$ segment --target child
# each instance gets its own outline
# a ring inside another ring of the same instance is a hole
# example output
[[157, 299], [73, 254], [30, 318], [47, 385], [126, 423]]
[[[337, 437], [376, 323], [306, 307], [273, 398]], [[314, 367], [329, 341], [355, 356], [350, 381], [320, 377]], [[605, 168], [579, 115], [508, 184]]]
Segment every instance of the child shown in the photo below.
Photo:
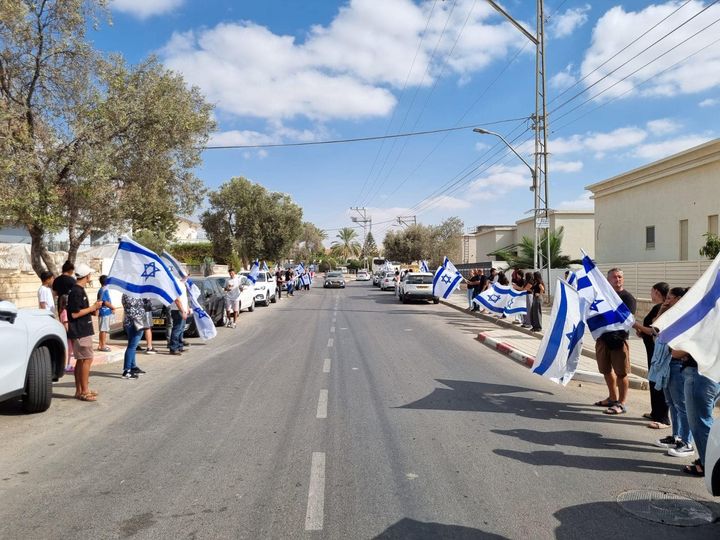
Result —
[[38, 304], [40, 309], [47, 311], [53, 315], [55, 315], [55, 304], [51, 288], [54, 278], [52, 272], [45, 271], [40, 274], [41, 286], [38, 291]]
[[98, 291], [96, 300], [100, 301], [102, 306], [99, 310], [99, 320], [98, 324], [99, 334], [99, 346], [98, 351], [107, 352], [111, 350], [107, 345], [107, 340], [110, 330], [111, 323], [114, 316], [115, 308], [112, 304], [109, 292], [106, 286], [107, 280], [107, 275], [101, 275], [99, 279], [101, 287]]

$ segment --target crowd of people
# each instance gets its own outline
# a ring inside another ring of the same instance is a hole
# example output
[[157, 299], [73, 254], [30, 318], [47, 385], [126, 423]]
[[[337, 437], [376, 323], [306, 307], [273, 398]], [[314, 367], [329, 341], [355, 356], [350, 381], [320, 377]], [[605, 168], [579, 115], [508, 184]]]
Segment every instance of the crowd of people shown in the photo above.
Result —
[[[105, 275], [99, 276], [99, 287], [95, 302], [90, 303], [86, 290], [92, 284], [93, 270], [86, 264], [82, 263], [76, 266], [69, 261], [65, 261], [60, 276], [55, 277], [52, 272], [46, 271], [40, 274], [41, 285], [38, 290], [38, 307], [55, 315], [66, 329], [68, 340], [66, 371], [75, 374], [75, 399], [90, 402], [97, 400], [98, 392], [89, 387], [90, 368], [94, 358], [94, 351], [109, 352], [108, 339], [115, 320], [116, 307], [112, 302]], [[122, 324], [127, 340], [123, 362], [122, 379], [136, 379], [146, 372], [137, 365], [137, 351], [152, 355], [157, 352], [153, 345], [153, 304], [149, 298], [140, 298], [123, 294], [121, 301], [124, 314]], [[181, 355], [189, 343], [183, 338], [187, 319], [192, 315], [189, 297], [193, 293], [187, 277], [180, 277], [181, 294], [169, 307], [169, 324], [166, 329], [169, 355]], [[279, 268], [274, 274], [277, 287], [277, 299], [281, 298], [284, 285], [289, 297], [297, 290], [309, 290], [315, 272], [304, 270], [300, 273], [289, 267], [286, 271]], [[240, 308], [240, 295], [243, 286], [240, 277], [231, 268], [225, 286], [225, 307], [230, 327], [235, 329]], [[98, 345], [95, 350], [93, 339], [95, 332], [93, 317], [97, 315]], [[144, 338], [147, 344], [144, 350], [139, 345]]]

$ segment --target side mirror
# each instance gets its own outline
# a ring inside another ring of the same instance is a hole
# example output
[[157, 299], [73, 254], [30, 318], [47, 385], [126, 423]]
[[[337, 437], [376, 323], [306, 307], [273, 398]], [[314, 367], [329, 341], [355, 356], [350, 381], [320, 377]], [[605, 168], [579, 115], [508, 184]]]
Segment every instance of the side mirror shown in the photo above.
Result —
[[10, 324], [14, 324], [16, 318], [18, 313], [17, 307], [11, 302], [7, 301], [0, 301], [0, 321], [10, 322]]

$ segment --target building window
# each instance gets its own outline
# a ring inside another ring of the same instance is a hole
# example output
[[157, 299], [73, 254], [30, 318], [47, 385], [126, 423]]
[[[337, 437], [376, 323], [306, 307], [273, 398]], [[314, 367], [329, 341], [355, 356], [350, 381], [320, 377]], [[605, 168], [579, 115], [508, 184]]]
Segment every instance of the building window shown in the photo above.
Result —
[[655, 226], [646, 226], [646, 249], [655, 249]]
[[680, 220], [679, 223], [679, 248], [679, 260], [683, 261], [688, 260], [688, 220]]
[[717, 235], [718, 233], [718, 215], [716, 214], [714, 215], [709, 215], [708, 218], [708, 231], [706, 232]]

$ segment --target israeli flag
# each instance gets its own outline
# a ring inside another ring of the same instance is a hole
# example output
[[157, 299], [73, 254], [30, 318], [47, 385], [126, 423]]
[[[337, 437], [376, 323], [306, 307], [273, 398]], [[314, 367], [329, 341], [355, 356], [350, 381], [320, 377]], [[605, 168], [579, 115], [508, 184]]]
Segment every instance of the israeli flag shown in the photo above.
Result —
[[260, 271], [259, 264], [258, 260], [254, 261], [252, 265], [249, 273], [247, 277], [253, 284], [255, 284]]
[[263, 263], [262, 270], [267, 272], [268, 270], [269, 272], [269, 268], [266, 261], [263, 261]]
[[699, 373], [715, 381], [720, 381], [720, 300], [720, 256], [719, 254], [701, 277], [677, 303], [655, 321], [652, 325], [661, 330], [657, 339], [667, 343], [670, 347], [689, 353], [697, 363]]
[[421, 260], [420, 263], [420, 271], [423, 272], [430, 272], [428, 265], [426, 260]]
[[544, 335], [539, 348], [532, 367], [532, 372], [565, 386], [570, 382], [577, 368], [582, 348], [582, 339], [585, 328], [583, 317], [585, 309], [585, 302], [576, 289], [562, 280], [557, 279], [556, 294], [552, 309], [550, 329]]
[[460, 282], [463, 278], [461, 274], [446, 256], [442, 265], [437, 270], [433, 279], [433, 296], [440, 297], [447, 299], [452, 292], [459, 286]]
[[135, 298], [148, 298], [157, 300], [167, 306], [171, 304], [182, 295], [181, 285], [163, 259], [155, 253], [123, 235], [108, 275], [107, 286]]
[[188, 275], [183, 268], [180, 262], [175, 259], [168, 251], [164, 250], [161, 255], [161, 256], [165, 261], [170, 269], [174, 274], [177, 277], [181, 279], [187, 277]]
[[610, 331], [630, 331], [635, 321], [633, 315], [589, 256], [584, 253], [582, 275], [578, 276], [577, 288], [579, 295], [588, 301], [585, 313], [585, 321], [594, 339], [598, 339], [603, 333]]
[[214, 323], [211, 318], [199, 303], [198, 299], [200, 292], [199, 288], [189, 281], [186, 283], [188, 291], [188, 299], [198, 333], [199, 337], [204, 340], [209, 340], [217, 336], [217, 330]]
[[473, 298], [473, 302], [498, 315], [522, 315], [527, 313], [527, 304], [526, 299], [528, 295], [528, 291], [516, 291], [509, 285], [502, 285], [498, 283], [493, 283], [490, 287]]

